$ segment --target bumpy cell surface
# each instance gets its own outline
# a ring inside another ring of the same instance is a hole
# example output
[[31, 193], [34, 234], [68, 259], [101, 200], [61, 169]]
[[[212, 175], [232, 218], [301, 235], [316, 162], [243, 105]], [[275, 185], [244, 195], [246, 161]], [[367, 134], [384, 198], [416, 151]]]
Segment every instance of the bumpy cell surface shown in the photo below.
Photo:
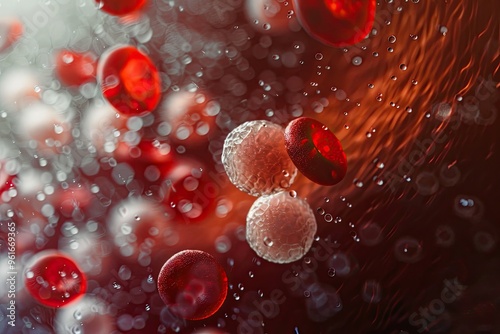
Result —
[[161, 269], [158, 278], [158, 291], [160, 296], [163, 301], [169, 308], [171, 312], [187, 320], [200, 320], [211, 316], [221, 307], [225, 300], [227, 293], [227, 277], [225, 272], [221, 265], [217, 262], [213, 256], [205, 252], [197, 250], [185, 250], [174, 255], [168, 260], [165, 263]]
[[285, 148], [284, 132], [282, 127], [269, 121], [259, 120], [243, 123], [232, 131], [225, 139], [222, 155], [222, 162], [229, 179], [237, 188], [254, 196], [275, 193], [287, 189], [292, 185], [297, 173], [297, 169], [289, 157]]
[[251, 248], [261, 257], [271, 262], [278, 263], [289, 263], [300, 259], [307, 253], [311, 246], [317, 229], [316, 221], [313, 213], [309, 205], [306, 201], [287, 192], [280, 192], [280, 193], [259, 197], [254, 203], [250, 209], [247, 216], [246, 235], [247, 240]]
[[285, 130], [285, 141], [286, 149], [291, 159], [300, 172], [312, 181], [322, 185], [335, 185], [344, 178], [347, 171], [347, 159], [340, 142], [334, 134], [322, 123], [313, 119], [305, 117], [300, 117], [290, 122]]

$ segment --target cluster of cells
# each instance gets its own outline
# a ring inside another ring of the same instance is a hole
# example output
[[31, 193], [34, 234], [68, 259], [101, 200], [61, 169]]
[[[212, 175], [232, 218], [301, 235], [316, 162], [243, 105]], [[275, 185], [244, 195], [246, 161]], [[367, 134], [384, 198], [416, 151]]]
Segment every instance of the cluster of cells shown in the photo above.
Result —
[[278, 124], [263, 120], [245, 122], [231, 131], [225, 140], [222, 155], [222, 162], [230, 180], [238, 189], [253, 196], [260, 196], [253, 204], [248, 213], [246, 221], [246, 238], [252, 249], [261, 257], [271, 262], [282, 263], [294, 262], [302, 258], [310, 250], [317, 228], [314, 214], [306, 201], [298, 197], [295, 191], [287, 192], [293, 184], [298, 169], [311, 180], [319, 184], [333, 185], [341, 181], [345, 175], [347, 167], [346, 157], [339, 140], [321, 123], [309, 118], [301, 117], [290, 122], [285, 130]]

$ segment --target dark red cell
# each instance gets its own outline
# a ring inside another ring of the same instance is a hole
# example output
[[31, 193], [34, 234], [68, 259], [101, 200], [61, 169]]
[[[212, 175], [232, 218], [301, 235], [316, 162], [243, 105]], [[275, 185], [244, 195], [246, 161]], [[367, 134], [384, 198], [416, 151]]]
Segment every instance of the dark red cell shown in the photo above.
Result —
[[68, 86], [79, 86], [87, 82], [95, 80], [96, 72], [96, 57], [88, 53], [83, 54], [74, 52], [67, 50], [62, 50], [56, 53], [56, 69], [55, 67], [56, 74], [62, 83]]
[[199, 320], [207, 318], [211, 316], [221, 307], [225, 300], [227, 293], [227, 277], [225, 272], [221, 265], [217, 262], [213, 256], [205, 252], [197, 250], [187, 250], [177, 253], [164, 263], [159, 274], [158, 281], [158, 291], [161, 298], [169, 308], [171, 312], [187, 320]]
[[174, 214], [174, 220], [183, 223], [196, 223], [201, 222], [214, 211], [215, 201], [220, 192], [220, 187], [216, 184], [203, 165], [195, 161], [187, 159], [177, 159], [174, 163], [174, 165], [167, 173], [163, 183], [163, 187], [165, 195], [164, 204], [173, 210]]
[[85, 293], [86, 285], [86, 278], [74, 261], [66, 256], [56, 252], [50, 252], [50, 254], [44, 255], [34, 260], [33, 263], [28, 265], [24, 273], [25, 283], [26, 288], [32, 297], [45, 306], [54, 307], [59, 307], [66, 306], [80, 297]]
[[294, 120], [289, 123], [285, 130], [285, 145], [288, 153], [291, 159], [299, 171], [313, 182], [323, 185], [333, 185], [338, 183], [344, 178], [347, 168], [347, 160], [341, 144], [335, 135], [323, 124], [311, 118], [302, 117]]
[[146, 2], [146, 0], [95, 0], [98, 5], [100, 9], [112, 15], [119, 16], [127, 15], [132, 13], [142, 8]]
[[141, 52], [136, 48], [132, 46], [120, 46], [110, 50], [101, 57], [98, 66], [98, 77], [103, 95], [110, 103], [115, 108], [123, 115], [128, 116], [140, 116], [148, 113], [155, 109], [161, 97], [161, 82], [159, 72], [149, 57]]
[[294, 5], [298, 19], [305, 31], [314, 38], [327, 45], [338, 47], [348, 46], [359, 42], [367, 36], [373, 25], [375, 14], [376, 4], [376, 0], [293, 0]]

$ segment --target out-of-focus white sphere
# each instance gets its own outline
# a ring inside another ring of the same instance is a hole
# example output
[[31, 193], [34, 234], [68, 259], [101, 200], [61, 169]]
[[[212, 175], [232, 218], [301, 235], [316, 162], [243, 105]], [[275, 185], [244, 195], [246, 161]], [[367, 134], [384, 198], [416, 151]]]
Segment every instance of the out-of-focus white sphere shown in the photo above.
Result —
[[280, 125], [263, 120], [245, 122], [229, 133], [225, 140], [222, 155], [222, 163], [231, 182], [239, 189], [252, 195], [257, 196], [274, 193], [287, 189], [292, 185], [297, 173], [297, 169], [289, 157], [285, 148], [284, 131]]
[[87, 109], [82, 117], [81, 126], [82, 135], [94, 146], [99, 153], [111, 153], [116, 149], [118, 142], [116, 135], [116, 130], [123, 130], [125, 127], [126, 120], [119, 116], [116, 109], [103, 101], [98, 101]]
[[112, 316], [108, 312], [109, 307], [105, 301], [95, 297], [85, 296], [85, 297], [67, 307], [60, 308], [57, 312], [54, 324], [57, 329], [58, 334], [72, 333], [91, 334], [107, 334], [112, 333], [115, 329], [115, 321]]
[[300, 259], [308, 252], [312, 244], [317, 228], [315, 217], [309, 205], [306, 201], [287, 192], [280, 192], [280, 193], [259, 197], [254, 203], [250, 209], [247, 216], [246, 235], [247, 240], [251, 248], [261, 257], [271, 262], [280, 263], [289, 263]]
[[57, 112], [53, 107], [39, 102], [36, 102], [21, 110], [16, 124], [15, 131], [22, 139], [36, 141], [38, 149], [53, 149], [67, 144], [71, 138], [71, 133], [70, 124], [59, 114]]
[[39, 79], [34, 71], [29, 68], [19, 68], [15, 67], [7, 70], [0, 76], [0, 104], [9, 111], [16, 111], [28, 105], [34, 101], [39, 100], [40, 96]]

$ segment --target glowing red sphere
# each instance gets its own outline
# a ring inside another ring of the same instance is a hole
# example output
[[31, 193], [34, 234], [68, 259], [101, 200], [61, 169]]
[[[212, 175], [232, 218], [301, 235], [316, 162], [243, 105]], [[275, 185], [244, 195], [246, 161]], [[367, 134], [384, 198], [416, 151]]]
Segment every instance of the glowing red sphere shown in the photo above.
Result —
[[117, 16], [121, 16], [130, 14], [142, 8], [145, 4], [147, 0], [95, 0], [98, 4], [100, 9], [109, 14]]
[[299, 171], [313, 182], [323, 185], [334, 185], [341, 181], [345, 176], [347, 169], [347, 159], [340, 142], [334, 134], [322, 123], [313, 119], [305, 117], [301, 117], [294, 120], [289, 123], [285, 130], [285, 145], [288, 153], [291, 159]]
[[97, 72], [103, 96], [107, 99], [109, 103], [123, 115], [128, 116], [140, 116], [149, 113], [157, 106], [161, 96], [161, 79], [158, 71], [151, 59], [146, 55], [133, 46], [120, 46], [109, 50], [100, 59]]
[[221, 265], [217, 262], [213, 256], [205, 252], [197, 250], [186, 250], [178, 253], [171, 257], [162, 267], [158, 279], [158, 291], [161, 298], [173, 313], [187, 320], [199, 320], [207, 318], [214, 314], [221, 307], [225, 300], [227, 293], [227, 277], [225, 272]]
[[86, 278], [80, 269], [74, 261], [68, 257], [60, 253], [54, 252], [41, 254], [28, 265], [24, 272], [25, 286], [30, 295], [41, 304], [51, 307], [60, 307], [65, 306], [78, 299], [85, 293], [86, 287]]
[[309, 35], [323, 43], [330, 46], [339, 47], [351, 45], [359, 42], [367, 36], [373, 25], [375, 14], [376, 4], [376, 0], [293, 0], [295, 10], [300, 23]]

